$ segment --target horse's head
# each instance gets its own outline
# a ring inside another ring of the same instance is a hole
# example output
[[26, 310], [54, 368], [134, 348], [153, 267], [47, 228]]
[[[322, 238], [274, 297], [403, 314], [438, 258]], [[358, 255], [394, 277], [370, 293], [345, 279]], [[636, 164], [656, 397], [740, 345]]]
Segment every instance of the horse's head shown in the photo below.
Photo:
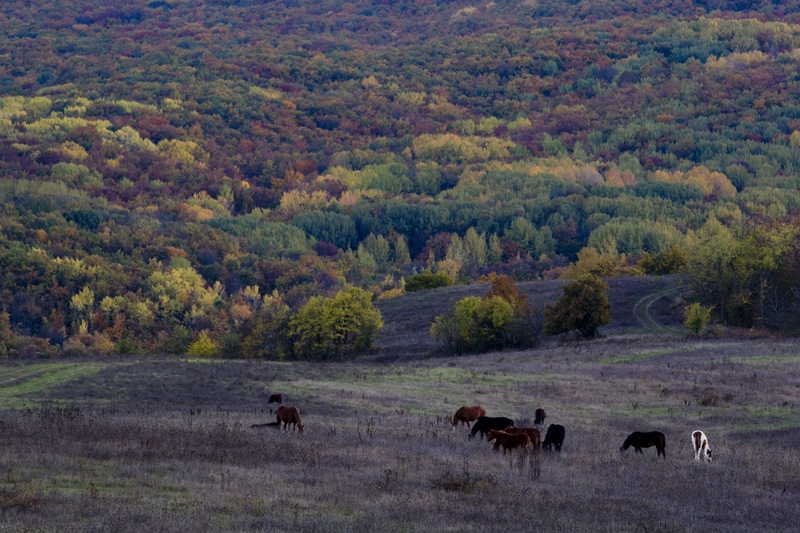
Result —
[[712, 460], [712, 450], [709, 449], [706, 451], [707, 459], [710, 463]]

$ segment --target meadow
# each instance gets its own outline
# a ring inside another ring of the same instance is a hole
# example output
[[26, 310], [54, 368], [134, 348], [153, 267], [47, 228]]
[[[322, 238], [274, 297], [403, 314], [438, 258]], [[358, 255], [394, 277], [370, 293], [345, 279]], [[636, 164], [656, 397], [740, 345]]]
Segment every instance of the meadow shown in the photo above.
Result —
[[[417, 358], [378, 363], [372, 361], [320, 364], [172, 359], [68, 360], [0, 365], [0, 515], [6, 531], [545, 531], [791, 531], [800, 515], [800, 415], [798, 411], [800, 341], [770, 338], [692, 338], [638, 333], [580, 343], [552, 340], [531, 351], [450, 358]], [[518, 425], [531, 424], [536, 407], [545, 407], [549, 423], [562, 423], [568, 432], [561, 454], [542, 452], [523, 458], [494, 453], [485, 441], [468, 439], [466, 429], [453, 430], [449, 420], [456, 407], [480, 403], [489, 415], [514, 417]], [[285, 403], [302, 408], [305, 433], [250, 427], [273, 419], [267, 397], [275, 391], [286, 395]], [[625, 437], [634, 430], [660, 430], [667, 435], [666, 459], [658, 458], [651, 447], [642, 456], [618, 451]], [[706, 432], [715, 455], [713, 464], [695, 463], [689, 436], [698, 427]]]

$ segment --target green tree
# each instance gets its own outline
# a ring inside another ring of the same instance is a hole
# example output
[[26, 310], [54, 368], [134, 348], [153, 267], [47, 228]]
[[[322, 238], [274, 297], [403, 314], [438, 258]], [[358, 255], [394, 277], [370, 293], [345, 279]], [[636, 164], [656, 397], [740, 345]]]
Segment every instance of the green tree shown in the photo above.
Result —
[[295, 356], [306, 359], [333, 359], [352, 353], [363, 352], [371, 347], [379, 330], [384, 326], [380, 313], [372, 304], [371, 294], [357, 287], [350, 287], [331, 298], [313, 297], [289, 320], [289, 334], [293, 342], [293, 348]]
[[688, 306], [684, 310], [684, 323], [693, 334], [698, 335], [704, 331], [710, 318], [713, 307], [707, 307], [703, 306], [699, 303], [695, 302]]
[[574, 281], [566, 283], [563, 288], [563, 295], [554, 306], [547, 305], [545, 311], [544, 334], [550, 336], [577, 330], [583, 338], [596, 338], [600, 326], [610, 323], [610, 303], [606, 293], [609, 288], [608, 284], [600, 278], [591, 274], [584, 274]]
[[253, 326], [242, 341], [242, 352], [244, 356], [249, 358], [284, 359], [291, 353], [291, 345], [288, 333], [291, 315], [289, 307], [276, 290], [270, 295], [264, 296], [260, 311]]

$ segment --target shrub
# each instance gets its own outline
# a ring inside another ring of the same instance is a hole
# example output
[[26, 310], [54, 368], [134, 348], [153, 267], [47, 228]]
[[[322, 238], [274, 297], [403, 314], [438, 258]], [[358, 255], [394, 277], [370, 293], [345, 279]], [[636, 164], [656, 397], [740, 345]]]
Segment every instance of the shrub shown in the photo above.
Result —
[[427, 289], [449, 286], [453, 285], [454, 281], [450, 276], [443, 272], [434, 274], [429, 270], [425, 270], [424, 272], [410, 276], [405, 282], [405, 288], [406, 292], [412, 292]]

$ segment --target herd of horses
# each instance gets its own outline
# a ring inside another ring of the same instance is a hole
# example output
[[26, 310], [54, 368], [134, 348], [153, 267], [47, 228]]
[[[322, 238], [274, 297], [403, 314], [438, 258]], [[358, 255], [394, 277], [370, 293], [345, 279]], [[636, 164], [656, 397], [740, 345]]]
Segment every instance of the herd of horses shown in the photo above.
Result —
[[[513, 419], [506, 417], [489, 417], [482, 406], [462, 406], [454, 414], [452, 420], [453, 429], [465, 425], [470, 429], [469, 439], [474, 438], [478, 433], [489, 442], [494, 450], [503, 449], [503, 456], [518, 448], [524, 451], [544, 449], [560, 452], [565, 438], [565, 429], [563, 425], [553, 423], [549, 426], [543, 440], [541, 434], [546, 416], [544, 409], [540, 408], [536, 409], [534, 415], [534, 427], [516, 427]], [[282, 423], [285, 432], [290, 426], [293, 430], [305, 431], [298, 407], [282, 405], [283, 398], [282, 394], [272, 394], [267, 402], [280, 404], [274, 412], [276, 421], [263, 424], [254, 424], [250, 427], [274, 427], [279, 429]], [[630, 434], [624, 441], [620, 449], [621, 453], [633, 447], [635, 453], [644, 454], [643, 448], [655, 447], [657, 455], [665, 458], [666, 439], [664, 434], [658, 431], [644, 432], [637, 431]], [[696, 460], [712, 461], [712, 453], [706, 435], [701, 430], [694, 430], [691, 435], [692, 443]]]
[[462, 406], [454, 414], [452, 420], [453, 429], [465, 425], [470, 428], [469, 439], [473, 438], [478, 434], [492, 444], [494, 450], [503, 449], [503, 455], [521, 447], [525, 452], [531, 449], [537, 450], [541, 448], [560, 452], [565, 436], [565, 428], [559, 424], [550, 424], [543, 440], [541, 434], [546, 416], [544, 409], [540, 408], [536, 409], [535, 414], [534, 427], [516, 427], [514, 421], [507, 417], [488, 417], [484, 408], [480, 406]]
[[[554, 447], [559, 453], [565, 437], [565, 428], [559, 424], [550, 424], [543, 441], [539, 428], [543, 428], [546, 412], [541, 408], [535, 410], [534, 428], [516, 428], [513, 420], [506, 417], [488, 417], [481, 406], [462, 406], [455, 413], [452, 420], [453, 429], [461, 425], [471, 426], [469, 439], [480, 433], [482, 440], [485, 436], [487, 441], [492, 443], [492, 448], [498, 450], [502, 447], [504, 455], [518, 448], [528, 451], [532, 448], [538, 451], [541, 441], [541, 448], [550, 450]], [[666, 439], [664, 434], [658, 431], [644, 432], [635, 431], [627, 437], [620, 448], [621, 453], [633, 447], [635, 453], [644, 454], [643, 448], [655, 447], [657, 455], [665, 458]], [[694, 430], [691, 437], [696, 460], [712, 461], [712, 453], [706, 435], [701, 430]]]

